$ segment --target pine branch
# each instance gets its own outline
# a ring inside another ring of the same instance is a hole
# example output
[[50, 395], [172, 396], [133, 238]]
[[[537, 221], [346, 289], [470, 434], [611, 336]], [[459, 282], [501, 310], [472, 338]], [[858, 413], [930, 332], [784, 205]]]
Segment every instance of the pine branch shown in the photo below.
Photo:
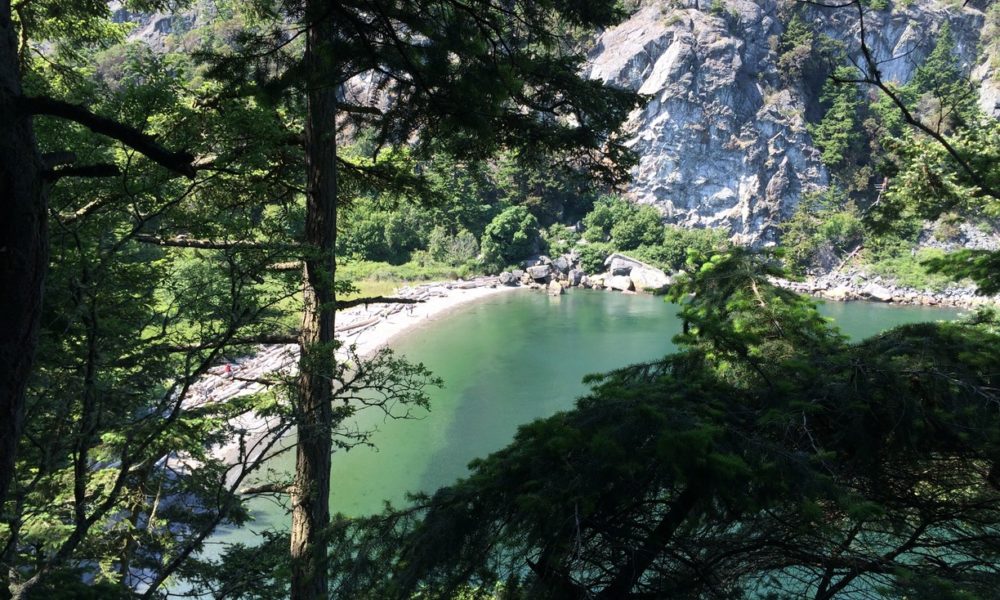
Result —
[[33, 97], [23, 96], [19, 101], [21, 109], [31, 115], [43, 115], [56, 117], [72, 121], [84, 126], [96, 133], [104, 135], [119, 141], [137, 151], [169, 170], [189, 178], [194, 178], [196, 170], [193, 164], [194, 156], [187, 152], [173, 152], [165, 148], [152, 136], [120, 122], [97, 115], [82, 105], [74, 104], [45, 97]]

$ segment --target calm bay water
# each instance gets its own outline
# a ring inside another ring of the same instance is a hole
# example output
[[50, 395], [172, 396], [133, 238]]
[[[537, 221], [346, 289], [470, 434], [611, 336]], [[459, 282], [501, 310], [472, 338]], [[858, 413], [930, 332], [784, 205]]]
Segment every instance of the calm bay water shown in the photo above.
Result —
[[[434, 319], [396, 339], [392, 347], [412, 361], [421, 362], [446, 382], [442, 390], [432, 390], [432, 410], [417, 419], [393, 421], [374, 414], [364, 416], [358, 425], [379, 429], [372, 440], [379, 449], [363, 447], [336, 454], [333, 459], [331, 510], [356, 516], [380, 511], [385, 500], [400, 504], [408, 491], [431, 491], [464, 475], [468, 461], [507, 445], [519, 425], [572, 407], [574, 399], [588, 391], [581, 382], [582, 376], [664, 356], [675, 349], [670, 340], [682, 327], [675, 314], [678, 308], [655, 297], [575, 290], [557, 299], [539, 293], [513, 292], [493, 296]], [[851, 339], [860, 339], [900, 324], [956, 318], [958, 310], [857, 303], [830, 303], [820, 307]], [[252, 542], [256, 530], [288, 527], [285, 508], [265, 499], [253, 503], [255, 521], [245, 528], [221, 530], [212, 542]], [[290, 471], [294, 458], [288, 454], [271, 466]]]

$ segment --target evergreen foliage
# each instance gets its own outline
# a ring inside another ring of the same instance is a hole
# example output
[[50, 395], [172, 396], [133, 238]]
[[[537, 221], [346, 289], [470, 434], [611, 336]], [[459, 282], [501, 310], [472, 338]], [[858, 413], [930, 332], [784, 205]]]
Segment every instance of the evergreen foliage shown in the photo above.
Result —
[[834, 79], [830, 79], [824, 84], [820, 99], [825, 111], [822, 121], [809, 127], [809, 131], [817, 147], [821, 150], [823, 163], [834, 172], [864, 162], [865, 141], [861, 127], [862, 111], [862, 100], [860, 92], [854, 84], [837, 84], [836, 79], [848, 79], [854, 74], [850, 68], [840, 67], [834, 73]]

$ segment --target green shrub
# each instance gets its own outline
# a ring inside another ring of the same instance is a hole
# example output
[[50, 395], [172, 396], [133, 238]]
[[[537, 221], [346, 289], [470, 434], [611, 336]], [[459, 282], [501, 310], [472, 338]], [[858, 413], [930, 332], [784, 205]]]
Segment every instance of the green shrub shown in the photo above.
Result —
[[582, 219], [585, 230], [583, 236], [587, 242], [607, 242], [611, 237], [611, 231], [616, 223], [626, 220], [635, 209], [634, 205], [619, 197], [605, 196], [596, 201], [592, 210]]
[[456, 234], [452, 235], [441, 225], [433, 229], [429, 237], [427, 252], [434, 261], [448, 265], [457, 266], [469, 263], [475, 259], [479, 252], [479, 245], [474, 235], [470, 232], [464, 229], [459, 230]]
[[487, 226], [482, 237], [481, 248], [484, 264], [488, 270], [498, 270], [528, 256], [538, 250], [539, 242], [539, 227], [537, 219], [523, 206], [514, 206], [503, 211]]
[[584, 272], [591, 274], [596, 274], [604, 271], [604, 262], [607, 257], [614, 252], [614, 248], [608, 243], [599, 242], [578, 246], [578, 251], [580, 255], [580, 265]]
[[831, 255], [839, 257], [852, 250], [864, 240], [864, 228], [859, 211], [853, 203], [833, 191], [822, 194], [812, 194], [804, 196], [792, 217], [782, 224], [782, 244], [786, 251], [793, 271], [820, 266], [821, 257]]
[[346, 261], [338, 264], [338, 279], [354, 281], [359, 283], [366, 282], [395, 282], [401, 284], [418, 281], [449, 280], [461, 277], [465, 278], [474, 273], [467, 265], [455, 266], [440, 264], [428, 259], [427, 253], [418, 250], [414, 254], [415, 260], [397, 265], [382, 262], [370, 261]]
[[585, 229], [583, 238], [589, 242], [610, 242], [620, 250], [631, 250], [643, 244], [655, 245], [662, 241], [663, 229], [659, 212], [651, 206], [638, 206], [622, 198], [606, 196], [596, 202], [593, 210], [584, 217], [583, 222]]
[[915, 251], [911, 248], [894, 256], [880, 256], [875, 260], [868, 263], [867, 268], [873, 273], [894, 280], [900, 285], [921, 290], [929, 289], [935, 291], [939, 291], [955, 283], [953, 278], [943, 274], [932, 273], [924, 263], [934, 259], [939, 259], [947, 254], [942, 250], [937, 248], [922, 248]]
[[541, 236], [544, 243], [544, 250], [552, 256], [558, 256], [566, 253], [575, 246], [580, 237], [576, 231], [560, 224], [555, 224], [541, 231]]
[[667, 272], [676, 272], [685, 268], [687, 258], [689, 253], [693, 253], [708, 256], [716, 252], [729, 249], [730, 243], [724, 230], [709, 228], [691, 229], [673, 225], [669, 225], [664, 228], [664, 234], [662, 243], [655, 245], [647, 245], [641, 246], [629, 254], [634, 257], [653, 265]]
[[625, 218], [613, 224], [610, 231], [612, 243], [621, 250], [632, 250], [642, 245], [657, 245], [663, 241], [664, 230], [660, 213], [654, 208], [650, 206], [635, 207]]

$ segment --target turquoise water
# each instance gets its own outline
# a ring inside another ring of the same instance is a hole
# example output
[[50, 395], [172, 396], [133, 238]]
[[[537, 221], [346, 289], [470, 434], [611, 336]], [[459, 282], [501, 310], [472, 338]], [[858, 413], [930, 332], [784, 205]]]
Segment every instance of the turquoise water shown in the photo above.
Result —
[[[378, 427], [372, 440], [378, 449], [363, 447], [334, 455], [331, 492], [332, 510], [352, 516], [378, 512], [386, 499], [400, 505], [408, 491], [431, 491], [465, 474], [468, 461], [507, 445], [520, 424], [572, 407], [573, 400], [587, 391], [580, 378], [637, 362], [658, 358], [674, 350], [671, 339], [682, 327], [675, 315], [677, 307], [651, 296], [573, 290], [560, 298], [520, 291], [495, 295], [429, 321], [394, 340], [393, 347], [414, 362], [422, 362], [446, 383], [444, 389], [432, 390], [432, 410], [418, 419], [393, 421], [374, 414], [366, 416], [358, 425]], [[853, 339], [860, 339], [900, 324], [956, 318], [958, 310], [892, 306], [859, 302], [825, 304], [820, 309]], [[283, 506], [261, 499], [253, 504], [255, 520], [248, 528], [223, 530], [213, 541], [251, 541], [253, 530], [287, 527], [288, 519]], [[289, 453], [272, 467], [291, 470], [293, 457]]]

